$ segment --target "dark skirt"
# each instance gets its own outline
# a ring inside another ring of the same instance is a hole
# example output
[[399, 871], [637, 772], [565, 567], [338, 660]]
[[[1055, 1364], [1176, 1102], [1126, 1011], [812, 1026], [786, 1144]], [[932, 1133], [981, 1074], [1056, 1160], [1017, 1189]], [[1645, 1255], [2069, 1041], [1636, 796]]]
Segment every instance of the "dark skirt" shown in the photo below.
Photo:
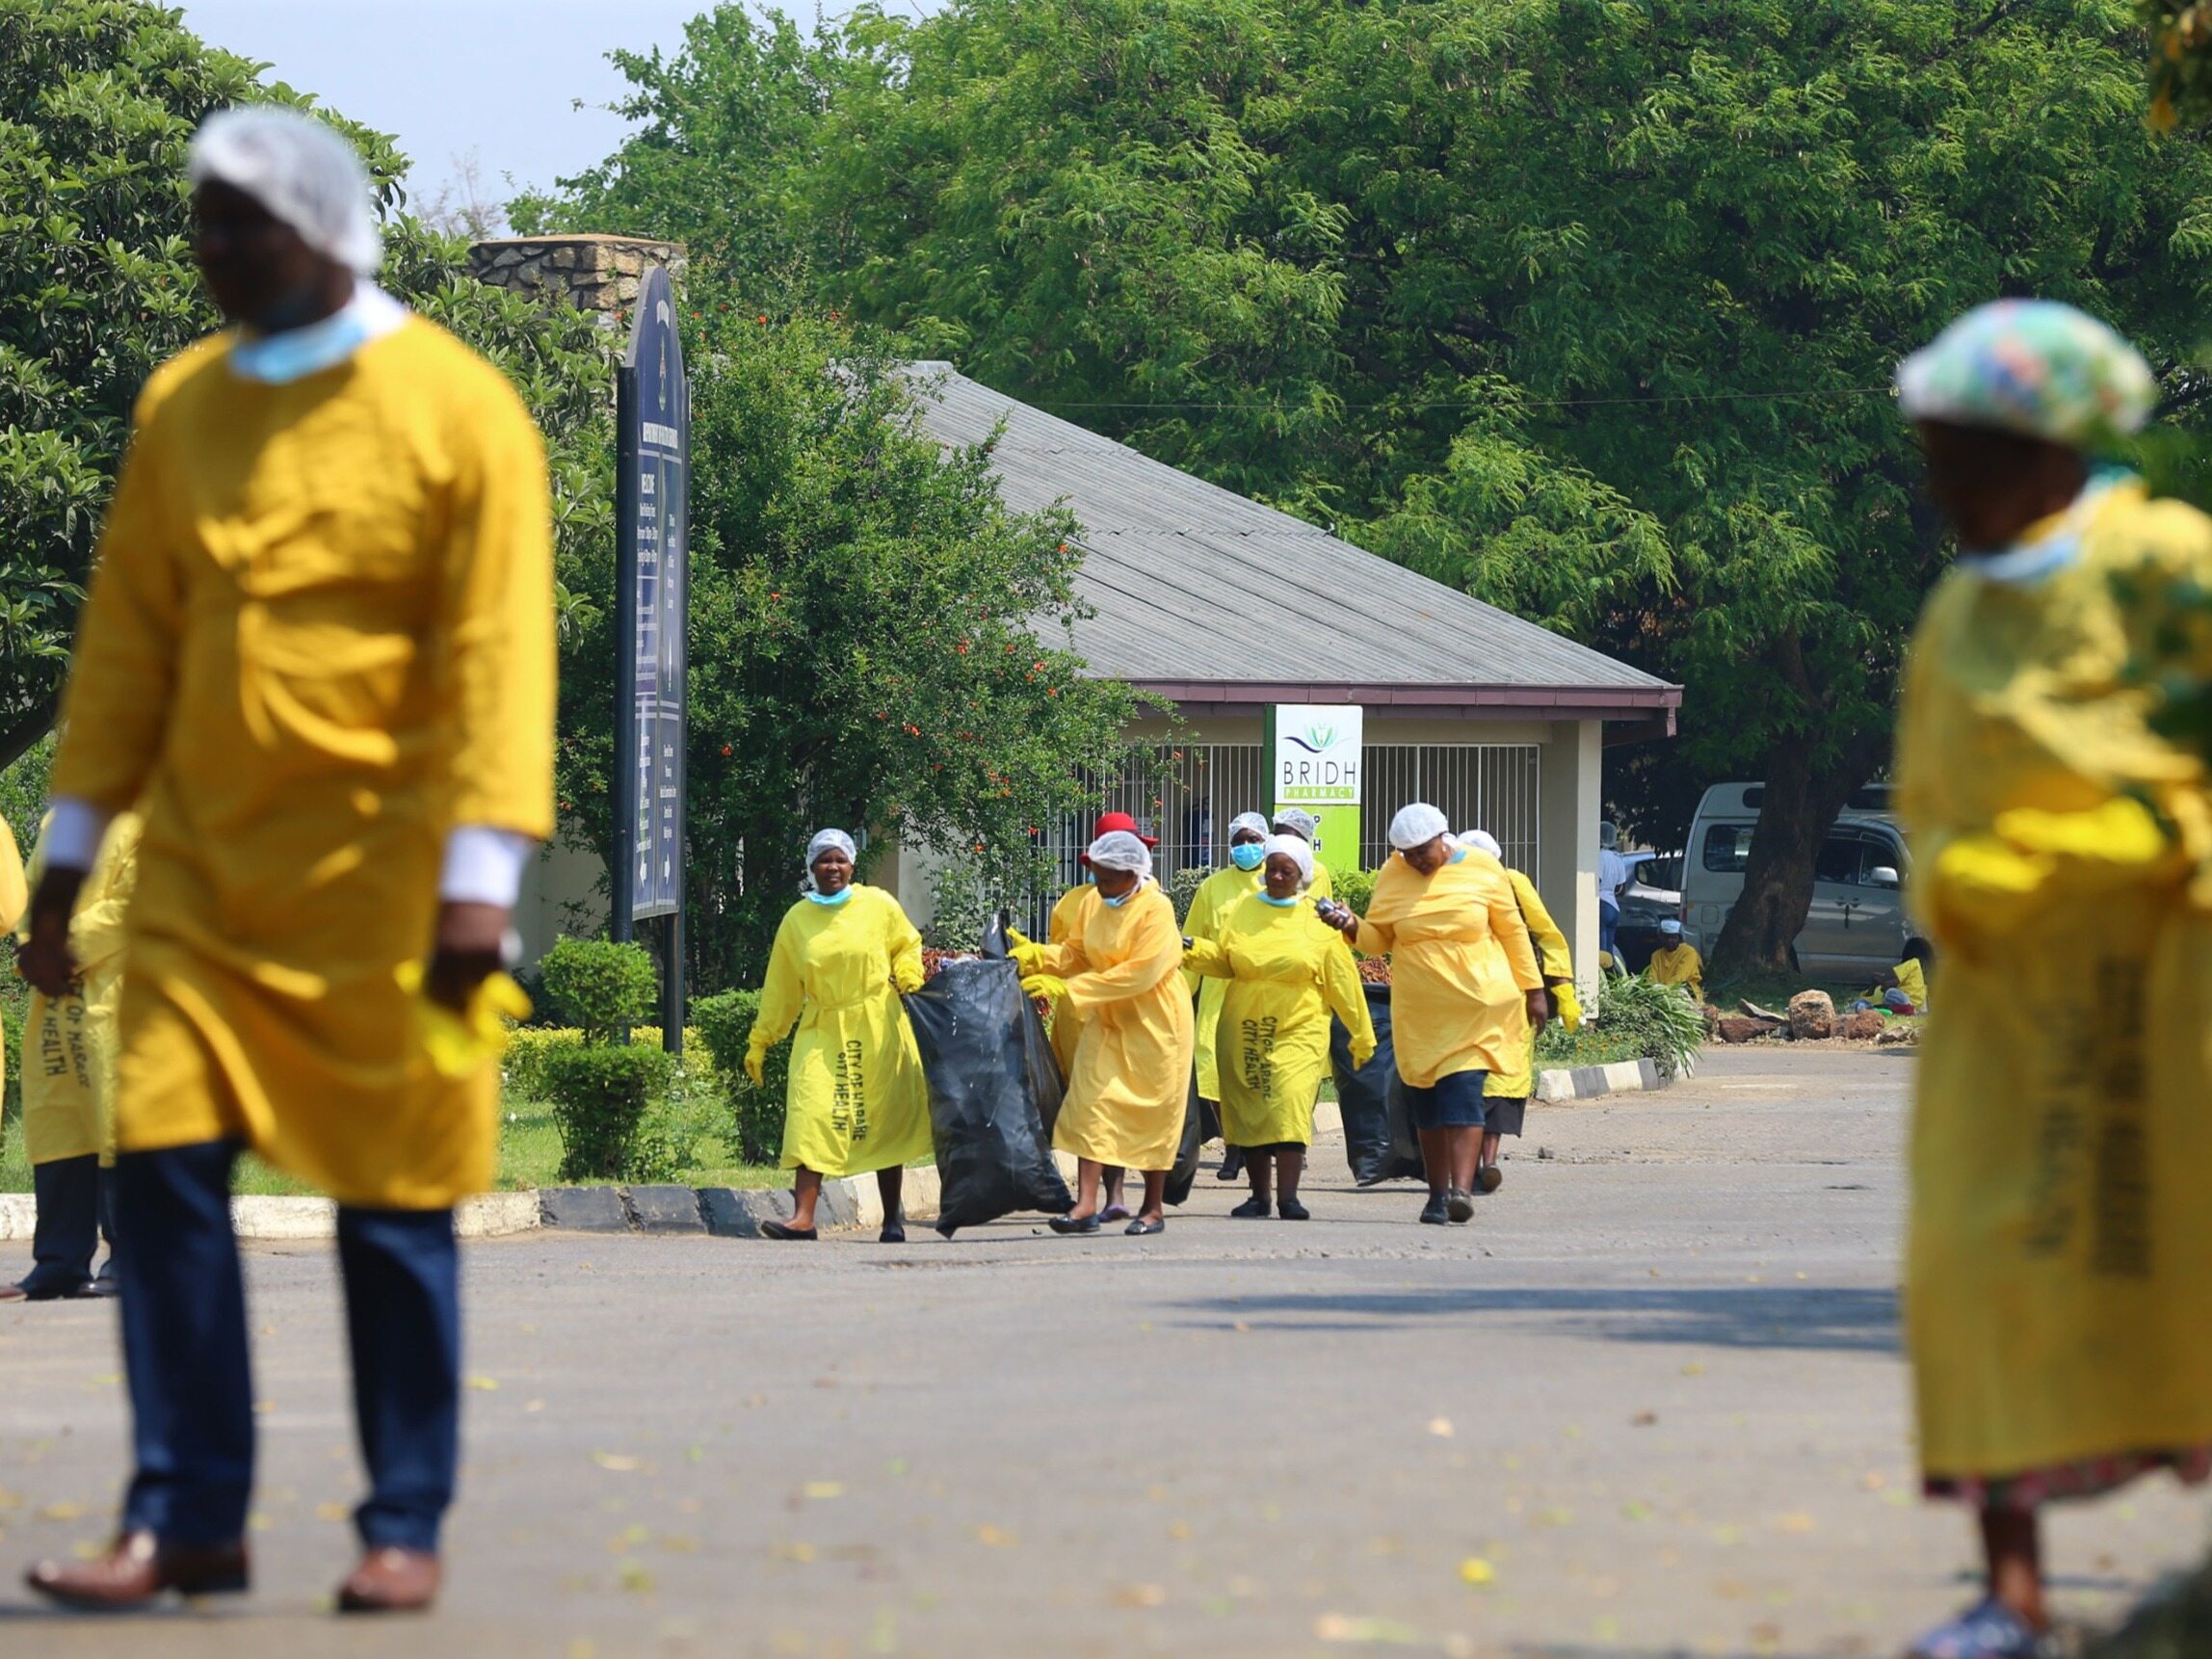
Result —
[[1489, 1096], [1486, 1101], [1488, 1112], [1485, 1127], [1488, 1133], [1519, 1138], [1523, 1133], [1528, 1098]]

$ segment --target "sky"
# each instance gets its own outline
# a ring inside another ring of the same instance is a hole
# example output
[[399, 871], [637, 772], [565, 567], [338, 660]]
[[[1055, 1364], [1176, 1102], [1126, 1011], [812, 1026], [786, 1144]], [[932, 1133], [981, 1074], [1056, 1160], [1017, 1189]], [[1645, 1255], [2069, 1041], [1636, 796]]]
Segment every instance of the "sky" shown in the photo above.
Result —
[[206, 41], [274, 66], [270, 73], [355, 119], [394, 135], [415, 166], [408, 187], [419, 204], [456, 177], [457, 158], [475, 157], [487, 196], [503, 200], [522, 185], [544, 187], [603, 158], [620, 143], [625, 123], [606, 108], [626, 87], [604, 54], [616, 46], [672, 53], [681, 44], [683, 22], [706, 8], [708, 0], [177, 0], [192, 30]]

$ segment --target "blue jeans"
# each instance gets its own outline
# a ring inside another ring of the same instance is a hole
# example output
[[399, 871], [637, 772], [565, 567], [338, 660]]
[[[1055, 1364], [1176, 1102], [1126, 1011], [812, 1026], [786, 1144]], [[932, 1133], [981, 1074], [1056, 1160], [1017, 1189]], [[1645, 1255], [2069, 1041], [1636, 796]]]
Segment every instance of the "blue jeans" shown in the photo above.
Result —
[[[116, 1170], [122, 1224], [116, 1242], [124, 1356], [134, 1414], [135, 1471], [124, 1503], [124, 1527], [149, 1529], [167, 1543], [210, 1547], [244, 1538], [255, 1458], [251, 1381], [243, 1276], [227, 1202], [236, 1144], [213, 1142], [118, 1156]], [[459, 1259], [451, 1211], [394, 1211], [341, 1207], [337, 1221], [357, 1426], [372, 1492], [354, 1516], [364, 1546], [434, 1550], [456, 1482], [460, 1388]]]
[[1599, 902], [1599, 947], [1601, 952], [1613, 958], [1616, 966], [1620, 966], [1617, 944], [1617, 934], [1620, 912], [1618, 905], [1601, 898]]

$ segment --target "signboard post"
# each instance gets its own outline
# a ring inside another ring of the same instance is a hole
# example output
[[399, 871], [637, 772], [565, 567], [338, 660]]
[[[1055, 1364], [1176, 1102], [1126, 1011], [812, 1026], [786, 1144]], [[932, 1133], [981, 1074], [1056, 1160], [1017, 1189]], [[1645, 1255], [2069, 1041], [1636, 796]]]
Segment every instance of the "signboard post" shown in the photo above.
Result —
[[631, 939], [637, 923], [662, 918], [664, 1047], [681, 1053], [683, 1021], [683, 897], [688, 587], [688, 482], [690, 405], [672, 291], [666, 270], [654, 266], [641, 279], [630, 337], [618, 377], [618, 558], [619, 650], [615, 843], [611, 864], [614, 937]]
[[1270, 817], [1286, 807], [1299, 807], [1320, 820], [1316, 855], [1332, 869], [1354, 869], [1360, 863], [1363, 752], [1363, 708], [1348, 705], [1272, 705], [1267, 712], [1264, 753], [1269, 757]]

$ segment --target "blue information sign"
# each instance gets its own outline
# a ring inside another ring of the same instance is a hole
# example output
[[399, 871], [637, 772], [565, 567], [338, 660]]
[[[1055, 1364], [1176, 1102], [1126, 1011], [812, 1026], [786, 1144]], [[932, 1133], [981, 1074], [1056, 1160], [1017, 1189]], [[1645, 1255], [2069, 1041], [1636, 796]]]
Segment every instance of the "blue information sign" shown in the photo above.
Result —
[[656, 265], [642, 277], [630, 338], [619, 378], [618, 524], [622, 663], [615, 895], [618, 924], [680, 913], [683, 870], [688, 574], [688, 473], [690, 405], [672, 292], [667, 273]]

